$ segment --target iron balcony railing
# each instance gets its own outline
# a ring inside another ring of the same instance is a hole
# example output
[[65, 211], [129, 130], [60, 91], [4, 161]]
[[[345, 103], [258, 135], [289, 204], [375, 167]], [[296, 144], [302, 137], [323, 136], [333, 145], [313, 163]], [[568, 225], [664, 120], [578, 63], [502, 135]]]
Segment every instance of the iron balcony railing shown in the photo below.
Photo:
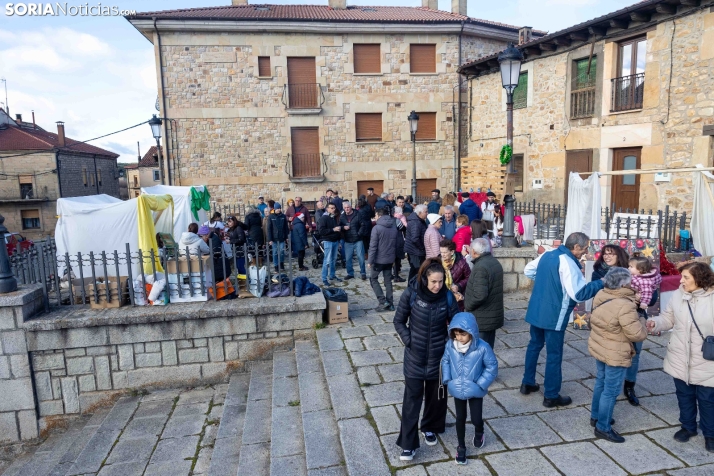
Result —
[[312, 83], [303, 83], [301, 84], [289, 84], [284, 86], [282, 102], [290, 109], [315, 109], [320, 108], [325, 101], [324, 93], [320, 84]]
[[638, 74], [630, 75], [612, 79], [611, 106], [611, 112], [616, 112], [639, 109], [643, 107], [644, 86], [645, 76], [644, 72]]
[[327, 170], [327, 165], [323, 153], [315, 154], [288, 154], [286, 162], [285, 170], [291, 179], [297, 178], [308, 179], [323, 179]]

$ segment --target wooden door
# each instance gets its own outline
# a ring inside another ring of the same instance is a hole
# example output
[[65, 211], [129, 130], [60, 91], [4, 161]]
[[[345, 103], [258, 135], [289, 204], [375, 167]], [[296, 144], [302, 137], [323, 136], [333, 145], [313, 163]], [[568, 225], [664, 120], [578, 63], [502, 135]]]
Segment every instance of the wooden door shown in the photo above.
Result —
[[378, 196], [383, 193], [383, 180], [374, 180], [370, 181], [357, 181], [358, 192], [358, 196], [367, 195], [367, 189], [371, 187], [374, 189], [374, 194]]
[[318, 100], [316, 74], [316, 66], [314, 57], [291, 57], [287, 59], [288, 75], [288, 99], [290, 108], [314, 108], [318, 107]]
[[[639, 199], [640, 177], [638, 174], [629, 174], [625, 175], [612, 175], [611, 200], [611, 206], [617, 210], [637, 210], [639, 207]], [[641, 165], [641, 148], [632, 148], [630, 149], [615, 149], [614, 153], [612, 171], [630, 170], [639, 169]]]
[[425, 201], [431, 201], [431, 191], [437, 188], [436, 185], [436, 178], [431, 179], [417, 179], [417, 197], [414, 197], [414, 203], [417, 204], [422, 203]]
[[568, 200], [569, 178], [571, 172], [592, 172], [592, 150], [568, 150], [566, 156], [564, 202], [567, 206]]
[[292, 156], [292, 177], [318, 177], [322, 175], [321, 170], [321, 159], [319, 147], [319, 130], [317, 127], [291, 128]]

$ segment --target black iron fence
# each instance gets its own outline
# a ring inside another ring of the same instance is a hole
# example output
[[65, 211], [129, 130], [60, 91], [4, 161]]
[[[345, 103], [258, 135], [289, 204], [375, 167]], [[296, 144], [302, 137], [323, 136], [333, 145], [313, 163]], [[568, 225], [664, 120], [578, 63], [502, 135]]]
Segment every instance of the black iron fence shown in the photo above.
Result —
[[[604, 232], [607, 239], [632, 239], [645, 238], [660, 239], [666, 252], [676, 251], [680, 249], [679, 231], [688, 229], [691, 219], [686, 212], [671, 211], [667, 205], [664, 210], [626, 209], [614, 206], [601, 208], [601, 228]], [[534, 215], [536, 223], [534, 233], [534, 239], [549, 239], [564, 240], [565, 219], [567, 211], [567, 206], [558, 204], [546, 204], [534, 202], [515, 202], [515, 215]]]
[[645, 73], [630, 75], [612, 79], [611, 104], [611, 112], [616, 112], [637, 109], [641, 109], [643, 105], [644, 89]]
[[125, 250], [95, 253], [58, 254], [54, 239], [38, 243], [30, 249], [10, 255], [10, 269], [20, 284], [42, 284], [46, 309], [56, 306], [82, 306], [89, 305], [93, 308], [113, 308], [125, 305], [161, 305], [240, 297], [273, 295], [294, 296], [293, 282], [295, 261], [289, 239], [286, 243], [261, 246], [228, 244], [223, 241], [206, 254], [189, 248], [177, 249], [164, 248], [158, 251], [131, 250], [128, 243]]

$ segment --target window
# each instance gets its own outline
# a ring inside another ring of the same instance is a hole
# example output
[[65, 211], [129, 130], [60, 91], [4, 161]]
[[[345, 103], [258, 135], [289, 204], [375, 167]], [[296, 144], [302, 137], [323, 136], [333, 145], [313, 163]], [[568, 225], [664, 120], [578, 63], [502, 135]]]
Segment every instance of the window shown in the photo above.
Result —
[[270, 57], [258, 57], [258, 73], [259, 77], [272, 77], [271, 68]]
[[646, 59], [646, 38], [642, 37], [619, 43], [618, 71], [618, 77], [612, 80], [611, 112], [615, 112], [642, 108], [644, 88], [644, 75]]
[[593, 116], [595, 109], [595, 94], [597, 61], [597, 57], [593, 56], [591, 61], [589, 57], [574, 61], [573, 66], [573, 77], [571, 83], [571, 118], [584, 118]]
[[515, 89], [513, 93], [513, 108], [516, 109], [527, 108], [528, 77], [528, 72], [524, 72], [520, 74], [519, 79], [518, 85]]
[[410, 73], [436, 73], [436, 45], [432, 44], [410, 44]]
[[40, 229], [40, 219], [39, 210], [35, 209], [36, 210], [21, 210], [21, 214], [22, 226], [24, 230], [31, 229]]
[[[133, 177], [133, 183], [134, 188], [138, 188], [139, 184], [138, 183], [138, 178], [135, 174]], [[156, 178], [156, 172], [154, 175], [154, 180], [158, 180]]]
[[98, 185], [100, 185], [101, 187], [102, 183], [101, 170], [102, 169], [97, 170], [97, 179]]
[[416, 204], [423, 203], [431, 200], [431, 191], [437, 188], [437, 178], [428, 178], [426, 179], [417, 179], [417, 197], [414, 197]]
[[19, 177], [20, 191], [20, 198], [23, 199], [29, 198], [33, 198], [33, 184], [32, 180], [33, 176], [31, 175], [23, 175]]
[[356, 142], [382, 142], [382, 113], [356, 113], [355, 118]]
[[92, 172], [92, 174], [89, 174], [90, 184], [93, 188], [95, 185], [95, 176]]
[[82, 172], [83, 184], [86, 188], [88, 185], [88, 179], [87, 168], [85, 167], [83, 167]]
[[290, 57], [287, 59], [288, 79], [288, 107], [292, 109], [313, 109], [319, 107], [319, 97], [321, 90], [316, 79], [316, 63], [314, 57]]
[[512, 192], [523, 192], [524, 172], [524, 154], [514, 154], [511, 160], [508, 165], [509, 180], [513, 185]]
[[316, 127], [299, 127], [291, 129], [292, 161], [292, 172], [291, 176], [300, 178], [311, 177], [318, 177], [322, 176], [321, 158], [319, 143], [319, 129]]
[[139, 197], [140, 193], [139, 191], [135, 191], [135, 197]]
[[156, 170], [154, 170], [153, 173], [153, 180], [156, 181], [160, 181], [160, 171]]
[[416, 141], [423, 141], [436, 140], [436, 112], [419, 112], [418, 114], [419, 118], [416, 136]]
[[360, 74], [367, 73], [381, 73], [381, 59], [380, 44], [353, 44], [354, 73]]

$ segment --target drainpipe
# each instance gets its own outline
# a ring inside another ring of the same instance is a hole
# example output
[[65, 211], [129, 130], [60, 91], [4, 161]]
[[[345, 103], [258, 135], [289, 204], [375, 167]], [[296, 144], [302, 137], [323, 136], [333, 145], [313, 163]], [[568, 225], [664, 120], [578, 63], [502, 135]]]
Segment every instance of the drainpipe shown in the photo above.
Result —
[[93, 155], [94, 166], [95, 186], [96, 193], [98, 196], [99, 192], [98, 177], [97, 172], [97, 168], [96, 155]]
[[55, 161], [57, 173], [58, 187], [59, 198], [63, 197], [62, 196], [61, 174], [60, 163], [59, 155], [59, 151], [55, 151]]
[[[165, 100], [164, 89], [163, 64], [161, 49], [161, 45], [160, 34], [157, 27], [157, 17], [152, 17], [155, 32], [157, 39], [157, 45], [160, 70], [159, 72], [160, 78], [160, 91], [162, 115], [163, 116], [162, 121], [164, 142], [168, 144], [168, 121]], [[166, 162], [168, 185], [172, 185], [171, 170], [170, 166], [169, 153], [170, 147], [164, 147], [164, 153], [166, 156]], [[159, 158], [163, 164], [164, 159], [161, 154]]]
[[[461, 86], [462, 82], [459, 74], [457, 73], [458, 105], [455, 100], [453, 103], [452, 117], [455, 124], [455, 134], [456, 144], [454, 158], [454, 168], [453, 173], [454, 187], [454, 191], [457, 192], [460, 190], [460, 164], [461, 142]], [[462, 39], [465, 23], [466, 22], [462, 21], [458, 42], [458, 68], [462, 63]], [[458, 110], [458, 123], [457, 120], [457, 108]]]

